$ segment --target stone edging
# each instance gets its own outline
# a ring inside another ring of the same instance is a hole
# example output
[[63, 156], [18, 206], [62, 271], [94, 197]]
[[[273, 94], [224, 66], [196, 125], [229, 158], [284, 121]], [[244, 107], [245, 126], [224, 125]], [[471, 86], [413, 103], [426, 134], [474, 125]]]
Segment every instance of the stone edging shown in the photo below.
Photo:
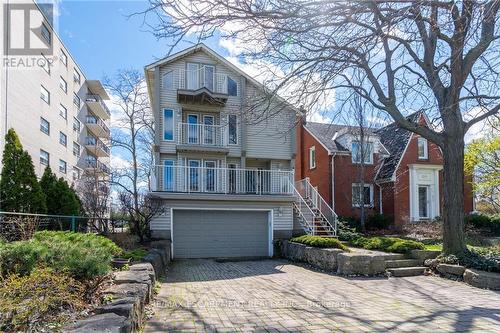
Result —
[[113, 284], [102, 292], [112, 298], [111, 302], [94, 309], [94, 315], [77, 321], [63, 331], [66, 332], [78, 333], [97, 332], [114, 332], [127, 333], [138, 332], [142, 328], [145, 315], [145, 305], [151, 302], [156, 281], [165, 272], [170, 260], [170, 241], [158, 241], [151, 244], [152, 248], [144, 259], [145, 263], [132, 264], [128, 271], [118, 271], [113, 273]]
[[460, 280], [470, 285], [478, 288], [496, 290], [500, 290], [500, 274], [498, 273], [488, 272], [475, 269], [468, 269], [463, 266], [459, 265], [445, 264], [439, 263], [435, 260], [426, 260], [425, 265], [434, 269], [443, 277], [455, 280]]

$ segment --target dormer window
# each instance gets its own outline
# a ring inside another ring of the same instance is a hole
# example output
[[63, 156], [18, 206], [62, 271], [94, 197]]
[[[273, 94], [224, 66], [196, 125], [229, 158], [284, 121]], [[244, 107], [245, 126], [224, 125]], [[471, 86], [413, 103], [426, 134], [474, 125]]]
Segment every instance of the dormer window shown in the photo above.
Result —
[[419, 137], [418, 140], [418, 159], [422, 159], [423, 160], [428, 159], [428, 143], [427, 139], [423, 138], [424, 137]]
[[365, 164], [373, 164], [373, 143], [367, 142], [369, 143], [363, 143], [363, 150], [361, 143], [357, 141], [353, 141], [351, 146], [351, 150], [352, 160], [353, 163], [359, 163], [363, 162]]

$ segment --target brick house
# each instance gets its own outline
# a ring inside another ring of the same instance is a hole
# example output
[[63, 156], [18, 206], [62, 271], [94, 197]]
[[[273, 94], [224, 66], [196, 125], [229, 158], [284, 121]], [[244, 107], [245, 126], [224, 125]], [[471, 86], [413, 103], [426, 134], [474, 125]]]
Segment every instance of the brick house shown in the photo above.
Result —
[[[308, 122], [303, 121], [298, 128], [297, 141], [296, 180], [308, 178], [310, 183], [317, 188], [318, 192], [340, 217], [359, 217], [361, 203], [365, 206], [368, 215], [379, 213], [392, 217], [396, 228], [400, 228], [406, 222], [432, 219], [440, 216], [442, 207], [441, 191], [442, 185], [442, 153], [437, 145], [411, 132], [401, 129], [394, 123], [375, 130], [365, 129], [365, 155], [360, 155], [359, 128], [349, 126]], [[470, 182], [466, 181], [465, 196], [465, 210], [470, 213], [473, 209], [473, 200]], [[409, 121], [418, 122], [428, 127], [429, 123], [424, 113], [418, 112], [408, 116]], [[364, 158], [364, 169], [362, 173], [360, 158]], [[360, 182], [364, 183], [362, 190]]]

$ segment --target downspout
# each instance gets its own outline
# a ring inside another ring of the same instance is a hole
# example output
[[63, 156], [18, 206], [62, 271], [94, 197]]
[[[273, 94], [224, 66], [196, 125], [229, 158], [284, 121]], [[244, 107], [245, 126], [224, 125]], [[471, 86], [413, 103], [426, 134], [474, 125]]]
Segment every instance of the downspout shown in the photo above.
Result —
[[334, 164], [334, 159], [336, 155], [336, 153], [334, 153], [332, 154], [331, 163], [332, 161], [331, 166], [331, 207], [334, 212], [335, 212], [335, 187]]
[[382, 199], [382, 188], [378, 183], [374, 183], [378, 186], [379, 190], [379, 214], [383, 214]]

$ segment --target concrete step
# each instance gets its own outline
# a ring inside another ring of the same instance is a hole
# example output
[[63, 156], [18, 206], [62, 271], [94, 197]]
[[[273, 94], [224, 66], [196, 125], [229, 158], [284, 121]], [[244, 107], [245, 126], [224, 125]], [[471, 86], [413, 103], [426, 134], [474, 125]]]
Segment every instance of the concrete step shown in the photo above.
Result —
[[385, 271], [389, 272], [392, 276], [397, 277], [403, 277], [416, 276], [424, 274], [426, 267], [404, 267], [400, 268], [390, 268]]
[[394, 268], [413, 267], [417, 267], [423, 263], [419, 260], [415, 259], [398, 259], [396, 260], [386, 260], [386, 268]]

